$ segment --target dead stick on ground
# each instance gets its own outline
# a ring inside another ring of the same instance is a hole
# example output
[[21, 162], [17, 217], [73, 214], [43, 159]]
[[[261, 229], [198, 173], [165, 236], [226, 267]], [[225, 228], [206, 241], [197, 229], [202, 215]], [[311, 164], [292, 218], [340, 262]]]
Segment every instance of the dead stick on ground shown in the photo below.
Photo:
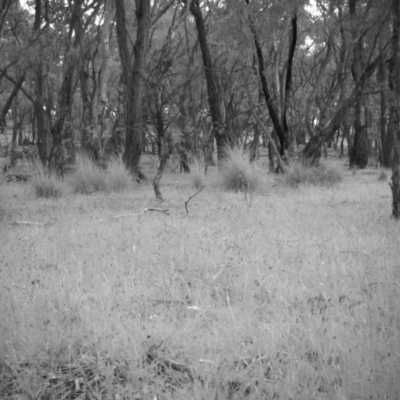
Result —
[[18, 221], [18, 220], [11, 223], [13, 225], [31, 225], [44, 226], [48, 224], [49, 222], [42, 223], [27, 221]]
[[197, 195], [199, 193], [206, 187], [204, 186], [202, 186], [198, 191], [188, 198], [188, 199], [185, 203], [185, 207], [187, 215], [189, 215], [188, 206], [189, 203], [191, 199]]
[[[113, 219], [117, 219], [127, 217], [133, 217], [142, 215], [147, 211], [156, 211], [161, 212], [167, 215], [169, 215], [169, 211], [168, 209], [150, 208], [146, 208], [141, 212], [139, 213], [123, 214], [111, 217], [109, 218]], [[97, 221], [100, 222], [107, 220], [105, 219], [101, 219]]]

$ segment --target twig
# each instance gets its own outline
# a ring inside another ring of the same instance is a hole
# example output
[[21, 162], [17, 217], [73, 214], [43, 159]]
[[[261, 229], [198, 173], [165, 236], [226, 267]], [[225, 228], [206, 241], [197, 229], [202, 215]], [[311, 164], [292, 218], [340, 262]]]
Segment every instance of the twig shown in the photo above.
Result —
[[18, 221], [18, 220], [11, 223], [13, 225], [31, 225], [44, 226], [48, 224], [49, 222], [40, 223], [36, 222], [26, 221]]
[[188, 198], [188, 199], [185, 203], [185, 207], [187, 215], [189, 215], [188, 206], [189, 203], [191, 199], [197, 195], [199, 193], [206, 187], [204, 186], [202, 186], [198, 191]]
[[[142, 215], [147, 211], [155, 211], [162, 212], [167, 215], [169, 215], [169, 211], [168, 209], [152, 208], [146, 208], [141, 212], [139, 213], [123, 214], [111, 217], [109, 218], [113, 219], [117, 219], [127, 217], [133, 217]], [[105, 220], [107, 219], [101, 219], [97, 221], [100, 222], [101, 222]]]

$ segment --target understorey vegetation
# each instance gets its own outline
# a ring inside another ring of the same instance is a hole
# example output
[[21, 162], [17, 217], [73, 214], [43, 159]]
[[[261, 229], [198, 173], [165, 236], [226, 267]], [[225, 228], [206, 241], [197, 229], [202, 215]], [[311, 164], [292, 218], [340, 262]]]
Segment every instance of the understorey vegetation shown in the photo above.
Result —
[[[399, 323], [399, 266], [398, 226], [384, 205], [391, 199], [378, 170], [352, 172], [337, 166], [341, 173], [341, 181], [335, 185], [284, 185], [274, 175], [260, 176], [249, 207], [247, 188], [224, 188], [217, 167], [208, 167], [204, 191], [193, 187], [193, 176], [167, 171], [162, 189], [167, 201], [155, 201], [151, 184], [144, 181], [128, 191], [68, 191], [61, 197], [38, 197], [29, 182], [3, 182], [0, 187], [1, 203], [0, 323], [0, 398], [5, 399], [248, 399], [398, 399], [400, 394]], [[157, 167], [150, 158], [144, 161], [149, 173]], [[62, 185], [77, 171], [71, 171]]]

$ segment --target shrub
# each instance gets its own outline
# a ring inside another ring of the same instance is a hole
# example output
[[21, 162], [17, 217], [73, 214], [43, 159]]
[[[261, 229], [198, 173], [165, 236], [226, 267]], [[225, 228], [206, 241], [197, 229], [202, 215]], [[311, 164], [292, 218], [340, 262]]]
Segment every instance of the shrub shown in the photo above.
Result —
[[254, 166], [250, 163], [249, 156], [241, 149], [236, 147], [234, 148], [229, 148], [225, 149], [225, 155], [220, 170], [220, 178], [222, 186], [229, 190], [240, 191], [238, 190], [255, 191], [259, 186], [261, 181], [258, 173]]
[[203, 167], [199, 161], [199, 160], [195, 159], [193, 163], [190, 166], [190, 176], [192, 185], [197, 189], [199, 189], [205, 186], [206, 186], [206, 176]]
[[291, 165], [279, 179], [280, 183], [285, 186], [296, 188], [301, 185], [330, 186], [335, 185], [343, 180], [343, 172], [340, 166], [334, 163], [321, 163], [321, 165], [317, 167], [311, 166], [306, 166], [300, 162], [296, 162]]
[[75, 193], [88, 194], [98, 191], [105, 190], [107, 189], [106, 175], [96, 163], [88, 156], [84, 154], [77, 155], [75, 166], [75, 171], [72, 175], [70, 179], [71, 184], [73, 189]]
[[107, 166], [106, 173], [106, 184], [108, 192], [121, 192], [128, 189], [132, 186], [132, 177], [126, 168], [121, 158], [115, 158], [111, 159]]
[[42, 164], [39, 159], [34, 159], [35, 165], [38, 171], [38, 175], [34, 176], [32, 180], [32, 186], [37, 197], [50, 198], [57, 198], [62, 197], [64, 191], [64, 187], [62, 182], [55, 176], [48, 175], [45, 168]]
[[388, 176], [385, 170], [381, 170], [378, 176], [378, 180], [381, 181], [387, 181], [388, 177]]
[[57, 198], [62, 197], [63, 193], [63, 185], [61, 181], [57, 177], [53, 176], [49, 176], [45, 174], [40, 173], [40, 174], [34, 177], [32, 181], [32, 185], [34, 190], [37, 197], [50, 198], [52, 197]]

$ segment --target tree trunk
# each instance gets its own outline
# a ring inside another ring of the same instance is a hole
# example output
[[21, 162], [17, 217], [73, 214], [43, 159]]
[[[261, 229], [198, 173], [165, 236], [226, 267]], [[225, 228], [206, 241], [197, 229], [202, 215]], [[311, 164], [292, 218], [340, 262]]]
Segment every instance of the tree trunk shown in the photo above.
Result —
[[297, 39], [297, 16], [298, 15], [294, 14], [291, 20], [292, 31], [291, 34], [289, 46], [289, 52], [287, 64], [283, 105], [281, 114], [282, 122], [282, 126], [286, 140], [285, 143], [286, 146], [285, 151], [289, 150], [289, 129], [287, 121], [287, 113], [289, 109], [290, 99], [291, 95], [292, 79], [292, 70], [294, 55], [296, 47]]
[[124, 69], [125, 81], [129, 81], [129, 86], [126, 86], [126, 106], [125, 110], [126, 116], [126, 137], [125, 150], [123, 156], [124, 163], [129, 171], [140, 178], [144, 176], [140, 173], [139, 165], [140, 157], [142, 152], [144, 135], [142, 103], [145, 79], [145, 58], [147, 51], [150, 20], [150, 4], [149, 0], [136, 0], [137, 35], [134, 50], [134, 61], [132, 74]]
[[[366, 168], [368, 164], [368, 154], [369, 146], [367, 130], [362, 120], [363, 102], [362, 96], [357, 96], [355, 99], [354, 112], [354, 140], [351, 153], [350, 154], [350, 165], [361, 169]], [[358, 85], [361, 78], [363, 65], [363, 41], [359, 34], [359, 32], [356, 11], [356, 0], [349, 0], [349, 12], [352, 25], [352, 37], [355, 44], [353, 49], [352, 74], [355, 85]]]
[[[284, 130], [279, 120], [278, 112], [275, 108], [266, 77], [264, 57], [263, 55], [261, 46], [258, 38], [253, 19], [250, 15], [247, 15], [249, 26], [252, 32], [255, 47], [258, 61], [259, 72], [261, 84], [268, 110], [278, 138], [280, 146], [279, 153], [284, 158], [289, 146], [288, 132]], [[246, 4], [249, 5], [249, 0], [246, 0]]]
[[333, 45], [333, 33], [331, 33], [328, 39], [327, 43], [327, 47], [326, 54], [323, 60], [322, 60], [318, 75], [314, 87], [312, 91], [306, 100], [305, 123], [310, 138], [315, 136], [314, 129], [312, 125], [312, 117], [311, 115], [312, 111], [312, 107], [314, 103], [320, 87], [325, 76], [330, 61]]
[[351, 109], [355, 102], [356, 98], [361, 97], [363, 88], [366, 82], [373, 74], [384, 56], [382, 52], [371, 62], [366, 66], [359, 80], [349, 95], [344, 95], [344, 100], [341, 100], [332, 118], [323, 128], [319, 133], [309, 140], [303, 151], [303, 157], [311, 163], [315, 163], [318, 158], [318, 153], [322, 145], [328, 141], [333, 139], [335, 133], [339, 128], [348, 111]]
[[[38, 63], [34, 68], [35, 79], [34, 86], [35, 98], [33, 106], [36, 123], [38, 155], [43, 166], [48, 166], [49, 159], [52, 145], [51, 128], [51, 122], [45, 109], [44, 108], [45, 103], [44, 98], [44, 90], [43, 63], [39, 56]], [[42, 4], [42, 0], [35, 0], [35, 10], [34, 31], [36, 35], [40, 35], [40, 30], [42, 19], [42, 13], [41, 8]]]
[[108, 97], [107, 92], [109, 74], [110, 66], [109, 68], [110, 48], [110, 27], [115, 15], [115, 0], [106, 0], [105, 9], [105, 19], [102, 30], [101, 37], [101, 50], [102, 64], [100, 70], [98, 98], [96, 102], [96, 109], [93, 110], [96, 118], [96, 125], [94, 129], [96, 146], [99, 150], [99, 156], [103, 157], [103, 152], [105, 137], [109, 136], [108, 132], [109, 130], [109, 118], [107, 118]]
[[[72, 124], [72, 119], [71, 110], [73, 97], [74, 81], [74, 75], [79, 54], [78, 49], [81, 38], [80, 32], [81, 28], [81, 11], [84, 0], [75, 0], [72, 12], [69, 30], [69, 38], [70, 42], [67, 48], [64, 60], [63, 78], [61, 88], [59, 94], [59, 100], [57, 110], [57, 118], [52, 130], [53, 140], [49, 163], [50, 170], [62, 176], [64, 165], [75, 161], [74, 134]], [[72, 42], [73, 32], [75, 35], [73, 43]]]
[[400, 220], [400, 124], [400, 60], [399, 47], [400, 25], [400, 6], [398, 0], [393, 0], [391, 10], [393, 20], [392, 39], [392, 54], [389, 63], [389, 73], [390, 113], [388, 129], [393, 141], [392, 177], [390, 185], [392, 193], [392, 215], [396, 220]]
[[224, 109], [220, 92], [221, 88], [219, 87], [215, 70], [214, 70], [208, 45], [207, 40], [207, 36], [199, 0], [187, 0], [190, 4], [190, 11], [195, 20], [201, 51], [202, 53], [203, 65], [207, 87], [209, 107], [212, 121], [212, 132], [217, 144], [217, 150], [218, 162], [220, 163], [224, 156], [224, 147], [231, 142], [224, 127], [225, 122]]
[[2, 134], [5, 130], [6, 126], [6, 116], [10, 109], [14, 100], [17, 96], [22, 85], [24, 83], [26, 74], [24, 73], [18, 80], [15, 84], [0, 113], [0, 131]]
[[162, 194], [160, 188], [160, 181], [162, 176], [168, 159], [169, 153], [166, 144], [165, 130], [163, 115], [162, 106], [161, 93], [158, 93], [156, 100], [156, 120], [157, 140], [159, 160], [159, 166], [156, 174], [153, 179], [153, 186], [155, 193], [157, 199], [163, 201]]
[[[391, 167], [391, 158], [390, 160], [392, 145], [391, 136], [388, 131], [387, 122], [388, 105], [387, 103], [388, 91], [382, 89], [380, 93], [380, 162], [382, 167], [389, 168]], [[383, 89], [386, 85], [387, 79], [387, 71], [385, 63], [382, 58], [382, 62], [379, 64], [377, 78], [378, 81]]]

